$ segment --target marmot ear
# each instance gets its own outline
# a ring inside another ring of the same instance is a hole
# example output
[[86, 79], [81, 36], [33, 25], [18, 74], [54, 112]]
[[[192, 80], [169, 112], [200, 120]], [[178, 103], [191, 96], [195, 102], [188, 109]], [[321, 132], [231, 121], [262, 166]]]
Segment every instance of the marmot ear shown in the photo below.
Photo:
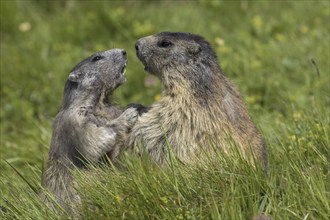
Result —
[[202, 51], [202, 49], [200, 45], [196, 43], [192, 43], [192, 44], [188, 46], [188, 52], [193, 55], [196, 55]]
[[81, 73], [77, 71], [72, 71], [69, 75], [68, 79], [73, 82], [78, 82], [79, 79], [81, 75]]

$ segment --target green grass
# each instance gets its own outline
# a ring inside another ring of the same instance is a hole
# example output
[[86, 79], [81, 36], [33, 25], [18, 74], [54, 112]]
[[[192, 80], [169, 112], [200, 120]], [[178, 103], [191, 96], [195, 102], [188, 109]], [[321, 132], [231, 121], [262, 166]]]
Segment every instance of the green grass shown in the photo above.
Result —
[[121, 107], [132, 102], [148, 105], [154, 102], [160, 91], [160, 82], [146, 83], [149, 79], [135, 55], [134, 44], [138, 38], [162, 31], [173, 31], [190, 32], [202, 35], [214, 46], [225, 74], [237, 85], [245, 98], [252, 117], [262, 132], [267, 143], [269, 170], [267, 177], [235, 157], [230, 159], [220, 154], [218, 161], [197, 166], [183, 167], [175, 164], [167, 168], [161, 168], [144, 158], [138, 158], [133, 155], [124, 156], [120, 167], [92, 169], [89, 174], [77, 174], [81, 195], [84, 199], [83, 208], [79, 211], [86, 219], [250, 219], [262, 212], [274, 219], [330, 219], [330, 87], [330, 43], [330, 1], [243, 1], [221, 2], [200, 0], [175, 2], [135, 1], [84, 1], [1, 1], [0, 88], [1, 101], [0, 116], [1, 121], [0, 164], [0, 216], [4, 219], [64, 219], [70, 217], [70, 213], [55, 214], [40, 202], [34, 191], [39, 187], [43, 163], [46, 159], [51, 135], [51, 123], [61, 105], [64, 83], [69, 71], [80, 61], [96, 51], [112, 48], [125, 48], [128, 53], [127, 83], [118, 89], [114, 97]]

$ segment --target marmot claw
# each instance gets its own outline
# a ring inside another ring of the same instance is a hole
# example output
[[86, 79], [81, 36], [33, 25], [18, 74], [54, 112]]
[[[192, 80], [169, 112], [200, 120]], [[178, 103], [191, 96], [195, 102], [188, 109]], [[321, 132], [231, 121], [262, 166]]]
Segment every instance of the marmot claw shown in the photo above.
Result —
[[146, 107], [140, 104], [131, 103], [127, 105], [127, 109], [130, 108], [135, 108], [138, 112], [139, 116], [140, 116], [145, 113], [147, 113], [150, 109], [150, 107]]

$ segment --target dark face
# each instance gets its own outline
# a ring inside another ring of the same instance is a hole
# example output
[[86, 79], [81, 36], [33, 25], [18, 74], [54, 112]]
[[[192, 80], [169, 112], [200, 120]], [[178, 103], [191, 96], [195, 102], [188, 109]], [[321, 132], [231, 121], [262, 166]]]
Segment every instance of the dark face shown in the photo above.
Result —
[[68, 79], [73, 82], [78, 83], [78, 89], [87, 90], [93, 90], [99, 88], [105, 89], [108, 92], [112, 92], [116, 88], [125, 82], [125, 77], [124, 75], [127, 62], [126, 51], [122, 49], [114, 49], [105, 51], [101, 52], [98, 52], [87, 58], [78, 64], [71, 72]]
[[162, 78], [168, 72], [172, 73], [175, 72], [179, 73], [188, 71], [192, 68], [197, 68], [202, 66], [200, 65], [207, 65], [212, 60], [216, 60], [216, 57], [211, 47], [202, 37], [187, 33], [181, 33], [163, 32], [158, 34], [142, 38], [138, 40], [135, 46], [138, 57], [145, 66], [145, 70]]

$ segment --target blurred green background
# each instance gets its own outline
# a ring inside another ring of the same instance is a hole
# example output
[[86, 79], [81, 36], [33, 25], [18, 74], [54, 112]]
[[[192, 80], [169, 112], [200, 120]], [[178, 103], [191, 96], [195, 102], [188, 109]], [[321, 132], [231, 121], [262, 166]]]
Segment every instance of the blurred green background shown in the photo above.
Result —
[[[329, 123], [329, 1], [160, 1], [42, 1], [7, 1], [1, 0], [1, 96], [0, 125], [1, 138], [0, 147], [1, 159], [5, 159], [27, 175], [32, 171], [27, 165], [40, 168], [47, 154], [51, 133], [51, 123], [61, 106], [64, 84], [70, 70], [80, 61], [94, 52], [114, 48], [125, 48], [128, 54], [127, 82], [116, 91], [115, 98], [120, 106], [133, 102], [148, 105], [154, 102], [159, 96], [161, 87], [159, 82], [145, 73], [142, 66], [136, 57], [134, 47], [135, 41], [141, 37], [163, 31], [189, 32], [202, 35], [213, 45], [225, 74], [236, 84], [245, 98], [249, 109], [254, 120], [263, 132], [267, 142], [271, 144], [278, 131], [285, 132], [286, 123], [293, 123], [303, 120], [311, 121], [312, 127], [314, 114]], [[290, 133], [282, 133], [283, 141], [292, 139], [297, 134], [306, 135], [296, 128], [292, 128]], [[12, 176], [11, 168], [1, 163], [2, 175]]]

